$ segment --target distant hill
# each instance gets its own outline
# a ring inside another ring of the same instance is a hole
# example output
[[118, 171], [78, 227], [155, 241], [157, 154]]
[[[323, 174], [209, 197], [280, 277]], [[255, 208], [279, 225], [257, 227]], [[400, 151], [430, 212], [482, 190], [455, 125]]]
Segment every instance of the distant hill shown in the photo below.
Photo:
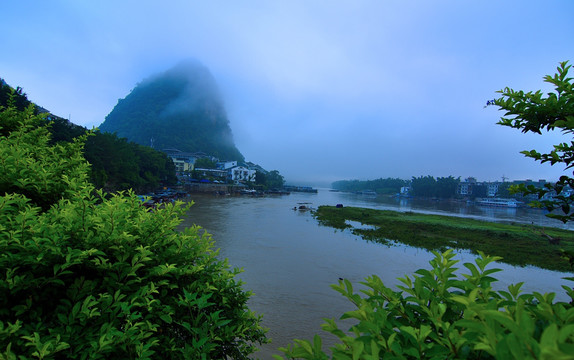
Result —
[[195, 60], [187, 60], [165, 72], [151, 77], [138, 84], [125, 98], [121, 99], [99, 127], [101, 131], [114, 133], [131, 141], [158, 149], [175, 148], [185, 152], [203, 152], [223, 160], [231, 160], [244, 161], [244, 157], [235, 146], [225, 109], [216, 82], [207, 68]]
[[[84, 156], [91, 165], [90, 172], [90, 180], [97, 187], [112, 192], [120, 190], [132, 189], [138, 192], [145, 192], [156, 189], [161, 186], [176, 184], [175, 167], [166, 154], [132, 142], [128, 142], [125, 138], [119, 138], [113, 134], [97, 132], [87, 138], [84, 149]], [[11, 105], [21, 111], [28, 106], [33, 105], [36, 113], [46, 113], [46, 122], [49, 126], [53, 143], [68, 142], [79, 136], [86, 134], [88, 130], [65, 119], [52, 114], [47, 110], [29, 101], [21, 87], [13, 88], [0, 79], [0, 109]], [[2, 128], [0, 134], [5, 135]]]

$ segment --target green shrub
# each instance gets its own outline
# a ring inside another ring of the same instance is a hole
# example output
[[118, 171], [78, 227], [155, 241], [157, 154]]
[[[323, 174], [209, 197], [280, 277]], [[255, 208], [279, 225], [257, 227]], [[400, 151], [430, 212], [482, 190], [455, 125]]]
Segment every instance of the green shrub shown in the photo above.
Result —
[[[463, 264], [469, 271], [462, 279], [457, 277], [454, 256], [451, 249], [443, 253], [434, 252], [435, 258], [430, 261], [431, 269], [419, 269], [412, 278], [408, 276], [399, 279], [402, 284], [397, 291], [385, 286], [377, 276], [370, 276], [363, 284], [367, 287], [362, 296], [354, 292], [352, 285], [347, 279], [332, 287], [352, 302], [357, 309], [345, 313], [340, 319], [355, 319], [355, 324], [347, 331], [341, 330], [334, 320], [328, 320], [321, 328], [339, 338], [340, 343], [330, 348], [333, 359], [549, 359], [574, 359], [574, 310], [572, 303], [554, 302], [555, 293], [541, 294], [537, 292], [523, 295], [520, 290], [522, 283], [509, 286], [507, 290], [494, 291], [490, 285], [497, 280], [491, 275], [500, 269], [486, 269], [487, 265], [501, 258], [481, 255], [472, 263]], [[321, 339], [317, 334], [312, 342], [305, 340], [295, 340], [295, 344], [281, 349], [288, 358], [321, 359], [329, 358], [323, 350]], [[573, 299], [574, 292], [570, 287], [562, 286]]]
[[146, 210], [133, 192], [110, 195], [96, 190], [87, 180], [88, 165], [82, 156], [83, 138], [72, 143], [49, 145], [49, 134], [31, 108], [23, 112], [8, 107], [0, 112], [0, 359], [37, 358], [41, 359], [134, 358], [244, 359], [255, 350], [254, 344], [267, 341], [258, 316], [248, 310], [246, 303], [250, 295], [234, 277], [239, 271], [230, 269], [226, 261], [217, 260], [210, 235], [200, 233], [196, 226], [179, 232], [176, 228], [187, 208], [180, 203], [168, 205], [155, 211]]

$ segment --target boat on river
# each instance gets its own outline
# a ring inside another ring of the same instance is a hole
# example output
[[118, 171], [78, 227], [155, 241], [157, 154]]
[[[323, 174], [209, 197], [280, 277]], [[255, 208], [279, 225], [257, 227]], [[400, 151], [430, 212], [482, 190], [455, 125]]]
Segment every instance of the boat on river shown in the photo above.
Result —
[[308, 202], [299, 202], [293, 209], [293, 210], [297, 210], [304, 211], [313, 210], [312, 205], [312, 203]]
[[515, 208], [519, 206], [520, 202], [514, 199], [498, 198], [481, 198], [483, 199], [479, 199], [475, 202], [479, 205], [485, 206], [489, 206], [506, 207], [512, 208]]
[[376, 197], [378, 195], [375, 191], [371, 190], [364, 190], [360, 191], [357, 191], [356, 194], [365, 196]]

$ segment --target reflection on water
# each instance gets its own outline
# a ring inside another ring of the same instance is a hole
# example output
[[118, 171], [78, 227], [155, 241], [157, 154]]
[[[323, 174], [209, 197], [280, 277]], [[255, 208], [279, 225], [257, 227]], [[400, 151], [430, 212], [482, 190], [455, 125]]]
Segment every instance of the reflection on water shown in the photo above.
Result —
[[[194, 203], [182, 226], [200, 225], [212, 234], [221, 256], [229, 259], [231, 266], [245, 269], [240, 277], [245, 283], [245, 288], [254, 292], [250, 305], [251, 309], [264, 315], [263, 324], [270, 329], [268, 335], [274, 342], [264, 346], [256, 356], [266, 359], [296, 338], [310, 339], [319, 332], [324, 318], [337, 318], [344, 312], [352, 309], [352, 305], [329, 287], [343, 277], [358, 285], [365, 277], [376, 274], [389, 286], [397, 285], [396, 279], [427, 265], [432, 256], [427, 251], [403, 246], [391, 247], [364, 241], [348, 231], [339, 231], [319, 225], [308, 211], [292, 210], [298, 202], [311, 202], [313, 207], [342, 203], [346, 206], [356, 206], [405, 211], [416, 211], [529, 223], [548, 225], [548, 221], [539, 210], [482, 208], [450, 203], [429, 203], [391, 199], [382, 199], [320, 190], [318, 194], [293, 193], [287, 196], [257, 198], [243, 197], [217, 197], [193, 194]], [[564, 274], [533, 268], [517, 268], [499, 263], [505, 271], [500, 274], [501, 286], [522, 281], [526, 282], [524, 291], [558, 292], [561, 299], [566, 299], [561, 288]], [[461, 251], [458, 258], [465, 262], [472, 261], [473, 255]], [[335, 340], [323, 334], [328, 345]]]
[[542, 209], [535, 209], [527, 207], [512, 208], [485, 206], [481, 206], [464, 202], [448, 201], [440, 201], [387, 197], [366, 197], [350, 193], [337, 193], [340, 197], [355, 206], [402, 211], [414, 211], [424, 213], [430, 213], [447, 215], [468, 217], [483, 220], [492, 221], [511, 222], [555, 227], [574, 230], [574, 224], [564, 224], [559, 221], [546, 217], [547, 211]]

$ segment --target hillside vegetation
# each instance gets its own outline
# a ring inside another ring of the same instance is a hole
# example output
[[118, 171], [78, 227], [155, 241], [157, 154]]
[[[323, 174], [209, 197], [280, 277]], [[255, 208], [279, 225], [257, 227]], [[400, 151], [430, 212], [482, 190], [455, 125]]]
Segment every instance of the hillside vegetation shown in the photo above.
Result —
[[[111, 191], [132, 189], [139, 192], [144, 192], [155, 189], [162, 185], [172, 185], [176, 183], [174, 163], [163, 153], [129, 141], [114, 134], [103, 133], [96, 131], [86, 139], [83, 151], [85, 158], [91, 165], [89, 172], [89, 179], [96, 187]], [[48, 128], [51, 134], [50, 143], [69, 142], [89, 132], [86, 128], [74, 124], [63, 118], [49, 113], [38, 123], [42, 125], [49, 124]], [[46, 113], [47, 111], [28, 100], [26, 95], [21, 88], [14, 89], [4, 82], [0, 82], [0, 107], [6, 107], [10, 102], [18, 111], [22, 111], [32, 104], [34, 113]]]
[[125, 98], [120, 100], [99, 128], [105, 132], [115, 133], [119, 136], [142, 145], [152, 146], [157, 149], [175, 148], [185, 152], [201, 152], [226, 160], [244, 161], [244, 157], [235, 146], [224, 105], [213, 77], [207, 68], [192, 60], [181, 63], [168, 71], [151, 77], [138, 84]]

